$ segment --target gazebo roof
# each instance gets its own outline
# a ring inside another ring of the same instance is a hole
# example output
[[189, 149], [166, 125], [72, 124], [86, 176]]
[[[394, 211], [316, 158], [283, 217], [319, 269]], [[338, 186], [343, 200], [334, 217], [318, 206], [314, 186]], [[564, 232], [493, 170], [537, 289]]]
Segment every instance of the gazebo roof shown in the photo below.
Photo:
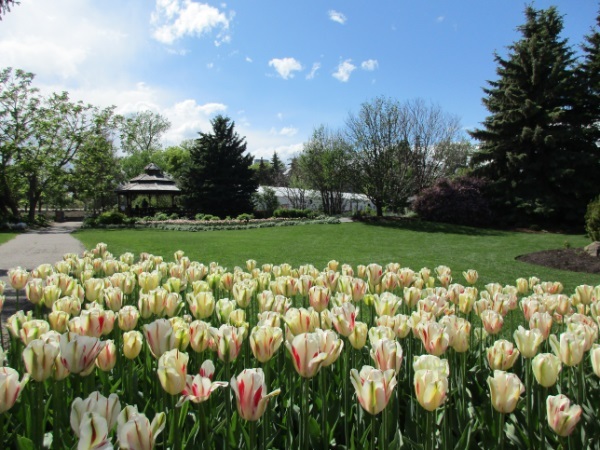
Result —
[[180, 193], [180, 189], [176, 186], [176, 182], [169, 176], [163, 173], [159, 167], [153, 163], [149, 163], [144, 169], [145, 172], [131, 179], [126, 183], [118, 187], [115, 191], [119, 194], [125, 194], [129, 193], [138, 194], [176, 194]]

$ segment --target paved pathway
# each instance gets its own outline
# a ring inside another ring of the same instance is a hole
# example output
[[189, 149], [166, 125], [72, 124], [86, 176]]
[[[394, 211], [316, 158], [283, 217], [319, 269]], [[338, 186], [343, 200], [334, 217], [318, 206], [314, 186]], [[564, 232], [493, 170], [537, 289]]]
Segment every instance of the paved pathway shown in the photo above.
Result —
[[[54, 223], [48, 228], [26, 232], [5, 243], [0, 246], [0, 280], [5, 281], [6, 285], [5, 293], [6, 299], [2, 314], [4, 320], [15, 312], [16, 300], [14, 291], [8, 282], [7, 272], [11, 268], [20, 266], [30, 271], [43, 263], [54, 263], [61, 260], [65, 253], [73, 253], [82, 254], [84, 246], [69, 234], [81, 226], [81, 222], [65, 222], [63, 223]], [[24, 297], [20, 295], [20, 306], [24, 304], [21, 301]]]

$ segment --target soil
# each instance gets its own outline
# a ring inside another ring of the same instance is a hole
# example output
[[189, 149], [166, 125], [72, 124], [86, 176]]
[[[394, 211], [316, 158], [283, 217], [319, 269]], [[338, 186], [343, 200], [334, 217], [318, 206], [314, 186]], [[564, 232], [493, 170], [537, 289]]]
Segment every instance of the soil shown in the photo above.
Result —
[[557, 269], [570, 271], [596, 274], [600, 274], [600, 258], [591, 256], [584, 251], [583, 248], [566, 248], [568, 249], [547, 250], [520, 256], [515, 259], [529, 263]]

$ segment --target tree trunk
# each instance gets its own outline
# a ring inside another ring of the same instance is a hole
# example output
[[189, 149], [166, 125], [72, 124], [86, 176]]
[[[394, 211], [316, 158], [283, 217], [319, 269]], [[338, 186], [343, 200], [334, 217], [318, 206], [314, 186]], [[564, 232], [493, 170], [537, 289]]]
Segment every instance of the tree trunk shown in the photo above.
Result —
[[383, 207], [382, 203], [378, 202], [375, 204], [376, 208], [376, 213], [377, 217], [382, 217], [383, 215]]

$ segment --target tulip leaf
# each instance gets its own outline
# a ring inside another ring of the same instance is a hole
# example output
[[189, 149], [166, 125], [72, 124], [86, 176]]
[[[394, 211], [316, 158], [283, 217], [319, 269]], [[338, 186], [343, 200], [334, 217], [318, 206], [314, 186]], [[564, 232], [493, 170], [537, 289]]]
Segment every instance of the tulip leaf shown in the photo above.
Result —
[[17, 446], [18, 450], [34, 450], [35, 448], [33, 441], [23, 436], [19, 435], [18, 437], [17, 435]]
[[403, 447], [404, 443], [403, 439], [402, 434], [399, 428], [398, 428], [394, 434], [394, 438], [389, 445], [389, 449], [392, 450], [399, 450]]
[[309, 433], [312, 438], [319, 438], [321, 435], [321, 428], [319, 424], [315, 418], [311, 416], [312, 417], [309, 417], [308, 429]]

